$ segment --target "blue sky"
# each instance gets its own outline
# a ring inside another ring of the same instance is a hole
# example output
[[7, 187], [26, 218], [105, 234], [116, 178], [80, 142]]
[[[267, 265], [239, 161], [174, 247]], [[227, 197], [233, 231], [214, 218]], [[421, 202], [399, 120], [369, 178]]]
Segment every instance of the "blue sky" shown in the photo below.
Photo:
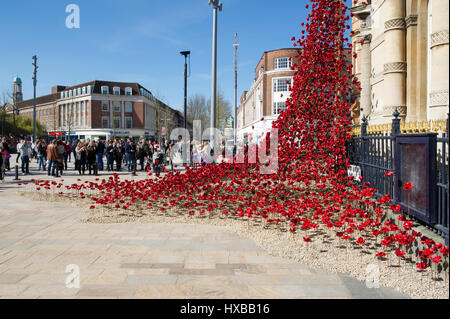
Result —
[[[0, 93], [11, 90], [13, 77], [17, 75], [23, 79], [24, 100], [32, 98], [32, 55], [38, 55], [38, 73], [37, 96], [49, 94], [53, 85], [73, 85], [94, 80], [138, 82], [176, 109], [182, 110], [184, 89], [184, 57], [178, 53], [185, 50], [191, 50], [191, 75], [188, 80], [188, 96], [198, 93], [210, 97], [211, 63], [212, 9], [207, 0], [124, 0], [74, 0], [70, 1], [50, 0], [46, 1], [5, 1], [0, 8], [0, 33], [2, 43], [0, 53]], [[300, 23], [306, 20], [308, 13], [305, 7], [307, 0], [223, 0], [223, 10], [218, 17], [218, 84], [228, 101], [233, 105], [234, 83], [234, 32], [238, 33], [239, 48], [238, 53], [238, 96], [252, 84], [255, 68], [264, 51], [292, 47], [291, 37], [300, 33]], [[65, 11], [67, 4], [76, 3], [80, 9], [80, 29], [68, 29], [65, 24], [68, 15]]]

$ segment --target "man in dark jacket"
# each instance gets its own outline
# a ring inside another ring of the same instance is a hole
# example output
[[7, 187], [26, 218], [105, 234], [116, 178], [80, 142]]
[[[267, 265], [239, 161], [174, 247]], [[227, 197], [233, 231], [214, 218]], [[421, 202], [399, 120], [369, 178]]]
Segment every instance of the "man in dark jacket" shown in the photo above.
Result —
[[105, 145], [100, 139], [97, 144], [97, 158], [98, 168], [99, 170], [103, 170], [104, 169], [103, 164], [103, 155], [105, 151]]
[[128, 167], [128, 172], [132, 172], [130, 171], [136, 172], [136, 149], [137, 151], [136, 145], [135, 145], [133, 140], [131, 140], [126, 147], [125, 152], [126, 152]]
[[87, 159], [88, 165], [89, 175], [91, 175], [92, 170], [97, 177], [98, 174], [98, 168], [96, 160], [97, 150], [97, 148], [94, 141], [91, 141], [89, 144], [88, 148], [87, 146]]
[[113, 143], [112, 141], [109, 141], [106, 147], [106, 151], [105, 151], [107, 162], [107, 169], [108, 171], [112, 171], [114, 170], [113, 166], [114, 162], [114, 155], [115, 155]]

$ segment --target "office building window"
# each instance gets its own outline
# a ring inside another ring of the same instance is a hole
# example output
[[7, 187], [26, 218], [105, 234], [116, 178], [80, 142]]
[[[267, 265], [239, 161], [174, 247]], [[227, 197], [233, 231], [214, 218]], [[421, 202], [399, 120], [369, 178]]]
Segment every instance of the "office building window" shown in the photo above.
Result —
[[109, 94], [109, 87], [107, 86], [102, 86], [101, 89], [102, 94]]
[[102, 101], [102, 112], [109, 112], [109, 102], [107, 101]]
[[125, 121], [126, 127], [127, 129], [131, 129], [132, 127], [132, 117], [125, 117]]
[[285, 57], [281, 58], [276, 58], [274, 62], [274, 69], [287, 69], [291, 67], [292, 66], [292, 62], [290, 61], [288, 57]]
[[291, 79], [289, 78], [278, 78], [273, 80], [273, 92], [288, 92], [288, 89], [291, 85]]
[[113, 107], [114, 105], [113, 111], [116, 112], [121, 112], [121, 107], [120, 102], [113, 102]]
[[121, 128], [121, 118], [119, 117], [114, 117], [114, 128]]
[[274, 102], [273, 105], [273, 115], [277, 115], [279, 114], [286, 109], [286, 103], [284, 102]]
[[132, 111], [132, 103], [130, 102], [126, 102], [125, 105], [125, 112], [131, 113]]
[[126, 87], [125, 90], [125, 95], [130, 96], [132, 96], [132, 88], [130, 87]]
[[120, 95], [120, 87], [114, 87], [113, 89], [114, 95]]
[[102, 119], [102, 128], [109, 128], [109, 117], [105, 116], [103, 116]]

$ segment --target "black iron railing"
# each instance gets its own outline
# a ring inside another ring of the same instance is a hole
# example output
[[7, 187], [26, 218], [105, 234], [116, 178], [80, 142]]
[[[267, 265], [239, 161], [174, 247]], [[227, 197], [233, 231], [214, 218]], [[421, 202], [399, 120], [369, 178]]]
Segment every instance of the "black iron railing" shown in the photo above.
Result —
[[[439, 136], [435, 133], [417, 134], [402, 134], [400, 130], [400, 122], [398, 110], [394, 112], [390, 133], [386, 132], [374, 134], [367, 134], [368, 120], [363, 116], [361, 126], [361, 133], [352, 137], [347, 143], [347, 153], [351, 164], [359, 167], [363, 181], [368, 181], [377, 191], [378, 196], [389, 194], [395, 203], [411, 209], [415, 218], [434, 231], [445, 238], [447, 246], [449, 239], [449, 149], [449, 121], [447, 117], [446, 131]], [[403, 184], [413, 178], [417, 179], [418, 188], [422, 186], [423, 194], [415, 196], [423, 200], [414, 207], [414, 197], [410, 204], [402, 188]], [[421, 162], [416, 158], [407, 158], [409, 152], [415, 151], [426, 152]], [[394, 176], [386, 176], [387, 171], [394, 172]]]

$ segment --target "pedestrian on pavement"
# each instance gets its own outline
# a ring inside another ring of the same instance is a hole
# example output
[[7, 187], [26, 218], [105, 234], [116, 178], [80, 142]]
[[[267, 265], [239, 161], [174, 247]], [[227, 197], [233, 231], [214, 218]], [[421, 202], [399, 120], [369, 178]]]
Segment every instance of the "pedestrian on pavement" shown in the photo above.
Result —
[[103, 171], [104, 168], [103, 157], [105, 150], [105, 144], [101, 141], [103, 140], [98, 140], [97, 145], [97, 152], [96, 156], [97, 156], [98, 169], [102, 171]]
[[58, 177], [58, 161], [60, 160], [58, 156], [57, 149], [57, 141], [54, 139], [47, 147], [47, 155], [46, 157], [48, 161], [48, 176], [53, 176]]
[[112, 140], [108, 141], [108, 144], [105, 151], [107, 162], [107, 171], [113, 171], [114, 169], [114, 146]]
[[130, 140], [125, 150], [127, 158], [127, 162], [128, 172], [129, 172], [133, 171], [135, 174], [136, 170], [136, 149], [137, 151], [136, 145], [135, 145], [133, 140]]
[[5, 172], [5, 168], [4, 166], [5, 162], [4, 149], [2, 144], [0, 144], [0, 182], [3, 183], [4, 181]]
[[91, 141], [86, 149], [87, 149], [87, 158], [89, 174], [90, 175], [91, 175], [92, 171], [96, 177], [98, 174], [97, 152], [97, 148], [94, 141]]
[[40, 172], [42, 167], [42, 171], [46, 171], [46, 160], [47, 146], [44, 140], [40, 140], [37, 147], [38, 158], [39, 164], [38, 169]]
[[80, 141], [79, 140], [78, 144], [75, 149], [76, 153], [76, 167], [79, 172], [80, 175], [85, 174], [87, 157], [87, 152], [86, 148], [82, 142]]
[[58, 156], [58, 162], [57, 167], [59, 172], [61, 177], [63, 174], [64, 165], [65, 153], [65, 145], [62, 140], [58, 139], [56, 149]]
[[18, 154], [20, 155], [21, 161], [22, 173], [26, 175], [29, 174], [29, 165], [30, 159], [32, 156], [32, 150], [30, 142], [28, 140], [24, 140], [22, 144], [21, 142], [19, 149], [18, 147]]

